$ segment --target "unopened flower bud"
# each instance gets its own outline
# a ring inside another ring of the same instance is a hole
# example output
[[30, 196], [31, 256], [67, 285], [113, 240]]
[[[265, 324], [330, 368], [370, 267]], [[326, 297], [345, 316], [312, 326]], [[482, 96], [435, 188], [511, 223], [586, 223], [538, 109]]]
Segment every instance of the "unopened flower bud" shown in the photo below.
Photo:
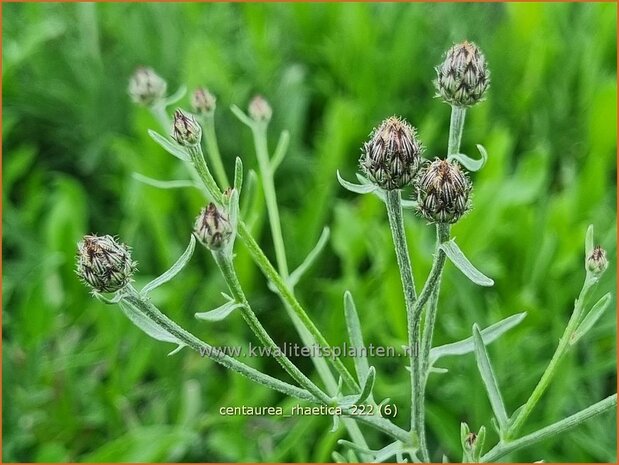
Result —
[[435, 83], [438, 93], [444, 101], [452, 105], [462, 107], [469, 107], [481, 101], [490, 83], [490, 75], [484, 55], [474, 43], [465, 41], [452, 47], [447, 51], [444, 61], [436, 69], [438, 77]]
[[129, 284], [136, 269], [136, 263], [132, 260], [129, 247], [118, 242], [110, 235], [101, 236], [87, 235], [78, 243], [77, 266], [76, 271], [81, 280], [97, 292], [116, 292]]
[[182, 110], [178, 109], [174, 112], [173, 131], [172, 137], [181, 145], [186, 146], [194, 146], [200, 143], [202, 129], [193, 115], [185, 114]]
[[151, 105], [165, 96], [167, 86], [166, 81], [154, 72], [151, 68], [145, 67], [139, 67], [134, 73], [130, 79], [129, 83], [128, 92], [134, 102], [143, 105]]
[[249, 116], [255, 121], [260, 122], [269, 122], [272, 116], [272, 110], [268, 102], [261, 96], [257, 94], [250, 102], [248, 109]]
[[416, 181], [416, 187], [418, 206], [418, 212], [429, 221], [435, 223], [455, 223], [468, 211], [470, 204], [470, 194], [472, 187], [470, 180], [461, 170], [457, 162], [437, 159], [421, 170]]
[[465, 442], [465, 443], [469, 449], [472, 449], [474, 446], [477, 440], [477, 436], [474, 432], [470, 432], [466, 435]]
[[202, 87], [196, 89], [192, 95], [191, 101], [192, 107], [195, 113], [199, 115], [210, 115], [215, 110], [216, 106], [216, 97], [211, 94], [206, 88]]
[[586, 264], [587, 270], [597, 277], [601, 276], [605, 272], [608, 267], [608, 260], [606, 255], [606, 251], [600, 246], [596, 246], [591, 253], [587, 259]]
[[211, 202], [207, 207], [202, 209], [199, 216], [196, 219], [194, 227], [194, 233], [196, 237], [203, 245], [211, 250], [220, 250], [228, 243], [233, 233], [232, 226], [228, 217], [225, 213], [221, 211]]
[[383, 189], [390, 190], [403, 188], [411, 182], [420, 167], [421, 161], [422, 146], [416, 137], [416, 130], [405, 120], [392, 116], [381, 123], [370, 135], [370, 140], [363, 145], [362, 154], [359, 161], [361, 169], [370, 180]]

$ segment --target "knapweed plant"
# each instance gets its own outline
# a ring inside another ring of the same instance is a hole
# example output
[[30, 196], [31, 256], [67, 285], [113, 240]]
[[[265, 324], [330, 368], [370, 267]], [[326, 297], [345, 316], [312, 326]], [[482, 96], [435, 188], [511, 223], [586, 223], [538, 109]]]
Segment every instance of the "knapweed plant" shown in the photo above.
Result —
[[[527, 435], [519, 433], [549, 386], [563, 357], [594, 325], [611, 302], [610, 292], [593, 304], [589, 298], [609, 264], [604, 249], [594, 245], [593, 226], [587, 230], [584, 251], [585, 280], [564, 333], [544, 373], [528, 399], [519, 408], [509, 412], [501, 397], [501, 381], [495, 376], [486, 346], [523, 321], [525, 313], [516, 314], [483, 329], [473, 324], [470, 338], [433, 348], [433, 334], [438, 314], [442, 272], [448, 260], [469, 279], [479, 286], [493, 286], [493, 281], [472, 265], [451, 236], [451, 225], [459, 221], [472, 206], [473, 184], [468, 174], [482, 169], [488, 156], [479, 144], [480, 158], [471, 158], [459, 150], [467, 112], [483, 101], [490, 84], [490, 73], [483, 54], [475, 44], [466, 42], [452, 46], [436, 69], [436, 95], [452, 107], [447, 152], [441, 156], [424, 157], [423, 138], [411, 124], [398, 116], [388, 117], [374, 129], [362, 147], [356, 184], [337, 176], [342, 187], [359, 194], [375, 194], [385, 205], [402, 285], [408, 328], [407, 365], [401, 368], [410, 372], [410, 406], [395, 406], [386, 399], [377, 399], [372, 391], [377, 373], [365, 354], [359, 314], [349, 291], [344, 294], [344, 315], [351, 347], [356, 348], [353, 373], [336, 356], [312, 356], [319, 383], [298, 368], [264, 328], [247, 298], [235, 271], [234, 247], [245, 247], [279, 299], [305, 346], [319, 347], [329, 354], [330, 345], [295, 295], [295, 287], [328, 242], [328, 227], [303, 263], [292, 270], [287, 258], [273, 176], [286, 155], [289, 133], [282, 133], [272, 155], [266, 139], [272, 110], [266, 99], [258, 96], [250, 102], [247, 113], [232, 105], [232, 111], [252, 132], [260, 175], [251, 174], [244, 186], [243, 162], [237, 157], [232, 182], [228, 179], [217, 141], [215, 126], [216, 98], [205, 88], [196, 89], [191, 98], [192, 113], [178, 108], [171, 119], [167, 108], [183, 97], [184, 89], [167, 98], [167, 83], [151, 69], [139, 68], [129, 82], [129, 94], [136, 103], [148, 107], [169, 135], [150, 131], [151, 138], [187, 166], [189, 180], [163, 181], [137, 176], [142, 181], [161, 188], [196, 186], [205, 196], [207, 204], [194, 221], [186, 221], [190, 245], [171, 268], [139, 290], [131, 282], [137, 266], [131, 257], [131, 249], [112, 236], [86, 235], [78, 245], [77, 273], [99, 300], [119, 306], [126, 316], [149, 336], [175, 345], [174, 354], [186, 346], [259, 384], [305, 402], [322, 406], [333, 416], [333, 430], [344, 427], [351, 440], [339, 440], [342, 450], [332, 452], [335, 461], [371, 461], [426, 462], [442, 458], [427, 446], [424, 402], [428, 376], [447, 376], [437, 363], [442, 357], [474, 353], [494, 416], [472, 430], [465, 422], [461, 424], [462, 462], [493, 462], [507, 454], [574, 427], [616, 406], [616, 394], [597, 402], [583, 410]], [[193, 335], [170, 319], [149, 298], [150, 291], [173, 280], [191, 258], [197, 241], [210, 252], [226, 283], [225, 303], [213, 310], [196, 314], [199, 320], [220, 321], [236, 311], [295, 383], [283, 381], [253, 368]], [[405, 214], [416, 215], [437, 233], [432, 268], [421, 286], [414, 275], [413, 258], [409, 255], [403, 219]], [[258, 179], [263, 190], [277, 266], [272, 264], [252, 235], [246, 218]], [[388, 444], [368, 446], [362, 427], [373, 427], [392, 439]], [[487, 428], [495, 428], [500, 441], [492, 446], [485, 441]], [[401, 411], [410, 407], [410, 415], [393, 416], [395, 408]], [[405, 426], [399, 418], [411, 418]]]

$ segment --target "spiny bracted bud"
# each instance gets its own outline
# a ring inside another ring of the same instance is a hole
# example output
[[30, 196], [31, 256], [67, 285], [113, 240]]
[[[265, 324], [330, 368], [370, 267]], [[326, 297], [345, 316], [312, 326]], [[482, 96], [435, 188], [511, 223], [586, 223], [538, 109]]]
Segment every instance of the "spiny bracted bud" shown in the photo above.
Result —
[[216, 97], [211, 94], [207, 89], [203, 87], [199, 87], [193, 92], [191, 100], [191, 104], [194, 112], [199, 115], [211, 115], [214, 111], [216, 107]]
[[218, 209], [214, 203], [209, 203], [209, 205], [201, 210], [200, 214], [196, 219], [194, 227], [194, 234], [199, 241], [207, 248], [214, 251], [221, 250], [230, 240], [233, 233], [233, 229], [229, 218], [226, 213]]
[[430, 222], [437, 223], [455, 223], [467, 212], [470, 206], [470, 193], [472, 189], [472, 184], [466, 175], [462, 172], [458, 163], [453, 161], [437, 159], [421, 169], [415, 183], [418, 204], [417, 208], [419, 213]]
[[444, 60], [436, 69], [438, 77], [435, 83], [439, 96], [446, 102], [452, 105], [462, 107], [469, 107], [481, 101], [490, 83], [490, 75], [484, 55], [474, 43], [466, 41], [450, 48], [447, 52]]
[[96, 292], [115, 292], [125, 287], [130, 283], [137, 264], [132, 260], [129, 247], [119, 242], [113, 237], [109, 235], [102, 236], [86, 235], [78, 244], [77, 265], [76, 272], [83, 282], [88, 285]]
[[598, 244], [587, 258], [586, 265], [588, 271], [592, 273], [595, 277], [599, 277], [605, 272], [608, 267], [608, 260], [606, 255], [606, 251], [600, 246]]
[[146, 106], [151, 105], [165, 96], [167, 88], [166, 81], [154, 72], [151, 68], [145, 67], [138, 67], [130, 79], [129, 83], [128, 92], [134, 102]]
[[194, 146], [199, 144], [201, 139], [201, 128], [194, 116], [185, 113], [181, 110], [177, 109], [174, 114], [173, 129], [172, 137], [181, 145], [186, 146]]
[[254, 121], [261, 122], [270, 122], [272, 115], [272, 110], [269, 104], [266, 99], [259, 95], [256, 95], [250, 102], [248, 107], [248, 111], [249, 115]]
[[361, 169], [370, 180], [383, 189], [390, 190], [403, 188], [411, 182], [420, 167], [423, 148], [416, 136], [416, 129], [403, 119], [393, 116], [381, 123], [370, 135], [370, 140], [363, 145], [362, 154], [359, 161]]

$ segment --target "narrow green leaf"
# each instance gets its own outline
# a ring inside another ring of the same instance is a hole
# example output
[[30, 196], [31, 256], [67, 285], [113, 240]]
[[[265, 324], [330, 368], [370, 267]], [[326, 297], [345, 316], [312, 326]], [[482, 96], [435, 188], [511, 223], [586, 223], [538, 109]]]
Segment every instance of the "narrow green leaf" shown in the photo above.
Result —
[[505, 432], [508, 424], [508, 418], [498, 384], [490, 362], [488, 354], [485, 346], [478, 326], [474, 323], [473, 328], [473, 337], [478, 368], [487, 391], [490, 402], [501, 432]]
[[191, 161], [189, 156], [182, 147], [175, 142], [173, 142], [155, 131], [149, 129], [148, 132], [151, 138], [157, 143], [165, 150], [172, 155], [178, 158], [183, 161]]
[[346, 291], [344, 295], [344, 307], [346, 324], [351, 345], [354, 349], [356, 354], [354, 358], [355, 369], [357, 373], [357, 378], [360, 384], [367, 378], [369, 370], [369, 364], [366, 356], [363, 356], [365, 349], [360, 321], [352, 295], [349, 291]]
[[337, 176], [338, 182], [346, 189], [352, 192], [360, 194], [365, 194], [373, 192], [377, 189], [377, 186], [370, 184], [355, 184], [345, 180], [342, 178], [338, 169]]
[[187, 87], [185, 85], [181, 85], [175, 93], [165, 99], [165, 106], [169, 106], [181, 100], [185, 95], [187, 91]]
[[235, 163], [234, 180], [234, 188], [240, 195], [242, 187], [243, 181], [243, 165], [242, 161], [240, 157], [236, 157]]
[[164, 273], [144, 286], [140, 293], [143, 296], [147, 296], [151, 291], [174, 278], [186, 265], [190, 259], [194, 251], [196, 241], [193, 235], [191, 235], [189, 244], [184, 252], [174, 264]]
[[190, 180], [168, 180], [170, 181], [159, 180], [145, 176], [139, 173], [135, 172], [131, 176], [138, 181], [150, 186], [155, 187], [161, 189], [166, 189], [185, 188], [190, 187], [200, 189], [200, 187], [194, 182]]
[[298, 283], [303, 275], [312, 265], [318, 257], [326, 245], [330, 235], [330, 229], [326, 226], [322, 232], [316, 245], [315, 246], [306, 257], [299, 267], [297, 268], [290, 274], [288, 281], [292, 288]]
[[289, 145], [290, 137], [289, 131], [283, 130], [281, 134], [273, 156], [271, 160], [271, 171], [274, 173], [284, 159]]
[[248, 173], [247, 180], [245, 183], [245, 187], [242, 193], [241, 210], [241, 217], [247, 219], [249, 212], [249, 210], [252, 206], [254, 201], [255, 195], [254, 195], [257, 184], [257, 175], [255, 171], [250, 169]]
[[[482, 330], [481, 333], [484, 345], [488, 345], [508, 331], [521, 323], [526, 316], [526, 312], [516, 314], [512, 315]], [[460, 341], [439, 346], [431, 349], [430, 353], [429, 362], [431, 367], [440, 357], [455, 355], [463, 355], [474, 351], [474, 345], [473, 336]]]
[[586, 230], [585, 245], [585, 260], [589, 257], [593, 250], [595, 245], [594, 240], [594, 227], [593, 225], [589, 225], [587, 231]]
[[230, 315], [235, 309], [242, 307], [242, 304], [233, 301], [229, 301], [213, 310], [205, 312], [195, 313], [195, 317], [198, 319], [210, 321], [220, 321], [224, 319]]
[[460, 163], [468, 170], [473, 172], [478, 171], [484, 166], [487, 161], [488, 156], [486, 150], [482, 145], [478, 144], [477, 147], [481, 155], [481, 159], [474, 159], [464, 154], [455, 154], [449, 155], [448, 159], [455, 159]]
[[611, 293], [609, 292], [596, 302], [592, 308], [587, 314], [574, 332], [570, 338], [570, 344], [573, 345], [577, 343], [595, 324], [609, 306], [611, 299]]
[[132, 303], [126, 299], [122, 299], [119, 303], [119, 305], [124, 314], [139, 328], [148, 335], [153, 338], [160, 341], [172, 343], [180, 345], [184, 345], [180, 340], [166, 330], [160, 327], [146, 316]]
[[364, 402], [372, 395], [372, 391], [374, 386], [375, 376], [375, 371], [374, 367], [370, 367], [367, 373], [361, 394], [359, 396], [356, 400], [355, 404], [360, 404]]
[[232, 112], [240, 121], [248, 126], [253, 129], [254, 125], [254, 121], [242, 111], [239, 107], [235, 105], [231, 105], [231, 108], [230, 106]]
[[494, 281], [486, 276], [474, 267], [462, 252], [454, 240], [452, 239], [441, 244], [440, 247], [459, 270], [465, 274], [472, 282], [481, 286], [486, 286], [488, 287], [493, 285]]

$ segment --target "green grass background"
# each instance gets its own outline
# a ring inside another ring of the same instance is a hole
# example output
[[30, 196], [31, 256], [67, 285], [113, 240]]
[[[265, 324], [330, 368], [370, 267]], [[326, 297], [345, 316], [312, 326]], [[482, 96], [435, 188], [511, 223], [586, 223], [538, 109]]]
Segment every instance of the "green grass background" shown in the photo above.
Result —
[[[158, 190], [133, 180], [133, 171], [161, 179], [180, 179], [185, 175], [179, 161], [163, 152], [145, 132], [158, 126], [147, 110], [131, 105], [126, 92], [128, 78], [138, 64], [153, 66], [175, 90], [180, 84], [208, 86], [218, 99], [216, 124], [228, 174], [238, 154], [249, 169], [257, 167], [250, 135], [228, 110], [232, 103], [244, 108], [253, 94], [262, 93], [272, 103], [271, 148], [282, 128], [291, 130], [291, 151], [275, 177], [290, 265], [299, 264], [326, 224], [333, 228], [329, 246], [298, 288], [299, 298], [333, 345], [345, 342], [342, 294], [351, 289], [360, 311], [366, 343], [399, 346], [407, 341], [402, 294], [384, 208], [374, 196], [354, 196], [337, 185], [336, 168], [353, 180], [360, 146], [374, 125], [391, 114], [402, 115], [418, 127], [428, 158], [446, 153], [449, 107], [433, 96], [434, 67], [452, 42], [471, 39], [485, 51], [493, 77], [487, 101], [468, 112], [462, 151], [476, 157], [475, 143], [484, 143], [490, 156], [487, 166], [474, 176], [474, 210], [452, 229], [467, 256], [497, 282], [490, 290], [474, 286], [451, 265], [446, 267], [435, 341], [442, 344], [469, 336], [474, 321], [484, 326], [526, 309], [527, 319], [489, 349], [509, 413], [525, 401], [553, 353], [583, 279], [583, 243], [586, 226], [594, 223], [597, 239], [608, 251], [612, 263], [597, 293], [616, 290], [616, 4], [361, 4], [3, 4], [3, 461], [329, 461], [343, 430], [330, 434], [330, 418], [221, 417], [218, 408], [230, 405], [289, 405], [293, 403], [187, 350], [168, 358], [169, 346], [147, 338], [116, 309], [93, 300], [74, 274], [75, 245], [84, 233], [117, 234], [135, 249], [139, 286], [165, 270], [183, 250], [202, 200], [197, 190]], [[551, 423], [616, 391], [616, 324], [612, 309], [568, 357], [523, 432]], [[429, 378], [427, 414], [432, 459], [460, 460], [459, 424], [466, 420], [473, 430], [490, 425], [491, 411], [472, 355], [442, 361], [449, 373]], [[209, 254], [200, 249], [178, 279], [155, 292], [153, 299], [165, 312], [215, 346], [255, 341], [237, 314], [221, 323], [198, 322], [192, 314], [219, 306], [224, 285]], [[504, 458], [511, 461], [616, 461], [616, 413]], [[279, 343], [299, 341], [277, 297], [271, 293], [241, 244], [237, 245], [240, 278], [261, 319]], [[391, 397], [400, 407], [397, 424], [407, 425], [408, 376], [402, 359], [374, 359], [378, 374], [376, 398]], [[405, 221], [418, 282], [428, 273], [433, 249], [433, 229], [409, 213]], [[269, 257], [273, 257], [268, 228], [263, 220], [256, 232]], [[275, 361], [256, 359], [248, 362], [276, 376], [281, 374]], [[383, 447], [387, 439], [364, 427], [371, 447]], [[295, 361], [315, 377], [310, 361]], [[256, 196], [256, 211], [263, 215], [262, 197]]]

